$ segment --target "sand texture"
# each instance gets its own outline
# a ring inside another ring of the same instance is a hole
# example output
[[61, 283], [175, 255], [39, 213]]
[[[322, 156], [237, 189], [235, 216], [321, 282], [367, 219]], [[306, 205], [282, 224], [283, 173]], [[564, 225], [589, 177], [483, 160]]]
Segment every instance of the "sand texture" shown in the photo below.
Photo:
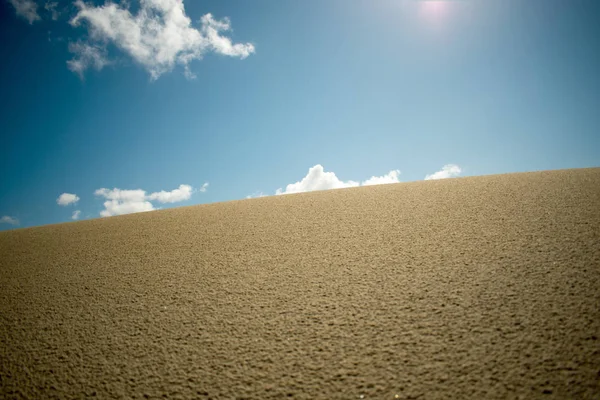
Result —
[[600, 399], [600, 168], [474, 177], [354, 188], [220, 203], [10, 231], [0, 233], [0, 398], [80, 398], [319, 399], [517, 399]]

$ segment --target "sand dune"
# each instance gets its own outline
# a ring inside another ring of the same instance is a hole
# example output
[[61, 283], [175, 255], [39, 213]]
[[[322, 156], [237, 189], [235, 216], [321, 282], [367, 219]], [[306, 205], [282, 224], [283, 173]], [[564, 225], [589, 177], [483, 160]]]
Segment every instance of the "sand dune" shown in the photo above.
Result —
[[0, 398], [122, 398], [301, 399], [600, 398], [600, 168], [474, 177], [356, 188], [228, 202], [4, 232], [0, 233]]

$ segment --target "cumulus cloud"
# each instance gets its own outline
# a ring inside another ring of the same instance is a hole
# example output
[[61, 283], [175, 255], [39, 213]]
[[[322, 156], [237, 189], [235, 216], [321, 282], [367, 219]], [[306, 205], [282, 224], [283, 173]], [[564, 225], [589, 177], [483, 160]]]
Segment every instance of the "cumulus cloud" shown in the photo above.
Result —
[[325, 172], [323, 166], [318, 164], [310, 168], [306, 176], [300, 181], [287, 185], [285, 191], [281, 188], [277, 189], [276, 195], [305, 192], [342, 188], [359, 186], [359, 182], [351, 181], [342, 181], [336, 176], [334, 172]]
[[37, 12], [37, 4], [32, 0], [9, 0], [15, 9], [17, 15], [27, 20], [31, 25], [35, 21], [41, 20], [41, 18]]
[[314, 191], [321, 190], [335, 189], [351, 187], [393, 183], [399, 182], [400, 170], [393, 170], [382, 176], [373, 176], [367, 180], [360, 182], [351, 180], [343, 181], [338, 178], [334, 172], [325, 172], [322, 165], [318, 164], [310, 168], [306, 176], [300, 181], [287, 185], [285, 190], [281, 188], [276, 190], [276, 195]]
[[387, 174], [377, 177], [378, 176], [373, 176], [369, 179], [361, 183], [364, 186], [384, 184], [396, 183], [400, 182], [399, 178], [400, 170], [392, 170]]
[[190, 199], [193, 192], [192, 186], [183, 184], [171, 191], [163, 191], [147, 194], [145, 190], [140, 189], [132, 190], [124, 190], [117, 188], [112, 189], [102, 188], [95, 191], [96, 196], [104, 197], [107, 200], [103, 203], [104, 209], [99, 213], [103, 217], [150, 211], [154, 210], [155, 208], [151, 201], [156, 201], [164, 204], [184, 201]]
[[231, 39], [221, 33], [232, 30], [229, 19], [216, 20], [210, 13], [201, 17], [199, 28], [192, 27], [191, 19], [186, 15], [183, 0], [140, 0], [140, 7], [136, 15], [132, 14], [127, 3], [117, 4], [109, 1], [101, 6], [96, 6], [76, 0], [77, 13], [69, 22], [74, 26], [80, 26], [84, 22], [94, 46], [105, 46], [109, 43], [113, 44], [147, 70], [153, 79], [157, 79], [162, 74], [170, 71], [177, 65], [182, 66], [187, 77], [193, 78], [194, 76], [190, 69], [191, 62], [202, 58], [204, 54], [210, 52], [243, 59], [254, 53], [255, 49], [252, 43], [232, 43]]
[[[156, 192], [151, 194], [146, 198], [149, 200], [156, 200], [162, 203], [173, 203], [182, 201], [187, 200], [191, 197], [192, 192], [192, 188], [190, 185], [186, 185], [182, 184], [178, 188], [174, 190], [169, 192], [165, 191]], [[200, 191], [206, 191], [205, 187], [203, 186], [204, 190], [200, 189]]]
[[72, 219], [74, 220], [78, 220], [80, 216], [81, 211], [79, 210], [75, 210], [72, 214]]
[[19, 220], [13, 217], [8, 216], [4, 216], [0, 218], [0, 223], [4, 223], [16, 226], [20, 224]]
[[101, 217], [105, 217], [140, 212], [150, 211], [154, 210], [153, 204], [146, 200], [146, 192], [140, 189], [136, 190], [122, 190], [117, 188], [111, 189], [102, 188], [95, 191], [94, 195], [103, 197], [107, 200], [103, 204], [105, 209], [100, 212]]
[[118, 215], [151, 211], [155, 209], [151, 203], [147, 201], [142, 201], [138, 202], [134, 201], [129, 201], [107, 200], [104, 204], [105, 209], [100, 212], [101, 217], [106, 217]]
[[67, 65], [69, 69], [79, 75], [82, 80], [86, 70], [91, 67], [99, 71], [100, 70], [110, 63], [107, 56], [106, 48], [105, 47], [80, 41], [69, 43], [68, 50], [75, 55], [72, 59], [67, 61]]
[[76, 204], [80, 199], [76, 194], [66, 193], [62, 193], [57, 199], [57, 204], [63, 206], [67, 206], [71, 204]]
[[451, 178], [459, 176], [462, 171], [458, 165], [452, 164], [448, 164], [443, 166], [441, 170], [429, 175], [426, 175], [425, 180], [429, 180], [442, 179]]

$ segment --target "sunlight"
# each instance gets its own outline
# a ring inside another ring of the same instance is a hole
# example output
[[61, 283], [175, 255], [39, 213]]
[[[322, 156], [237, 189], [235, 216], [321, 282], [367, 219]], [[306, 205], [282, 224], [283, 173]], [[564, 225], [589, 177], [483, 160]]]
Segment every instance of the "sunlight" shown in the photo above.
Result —
[[445, 0], [423, 0], [419, 2], [419, 13], [427, 20], [435, 23], [440, 22], [448, 13], [452, 2]]

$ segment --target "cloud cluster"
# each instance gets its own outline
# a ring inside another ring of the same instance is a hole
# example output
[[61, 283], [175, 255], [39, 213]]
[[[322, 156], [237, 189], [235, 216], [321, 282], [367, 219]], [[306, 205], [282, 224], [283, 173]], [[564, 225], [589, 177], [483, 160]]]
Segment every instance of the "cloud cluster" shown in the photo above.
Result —
[[318, 164], [310, 168], [306, 176], [301, 180], [295, 183], [288, 184], [285, 189], [279, 188], [275, 194], [278, 195], [304, 192], [344, 188], [360, 186], [364, 186], [382, 184], [395, 183], [399, 182], [400, 170], [393, 170], [382, 176], [374, 176], [362, 182], [349, 180], [344, 182], [338, 178], [334, 172], [325, 172], [322, 165]]
[[57, 204], [63, 206], [67, 206], [71, 204], [76, 204], [80, 199], [76, 194], [66, 193], [62, 193], [57, 199]]
[[251, 43], [233, 43], [229, 37], [221, 35], [231, 29], [230, 21], [226, 18], [217, 21], [210, 13], [201, 17], [199, 29], [193, 27], [190, 18], [186, 15], [183, 0], [141, 0], [137, 14], [132, 14], [126, 3], [118, 4], [109, 1], [101, 6], [96, 6], [76, 0], [75, 5], [79, 10], [69, 23], [74, 26], [85, 25], [89, 32], [90, 42], [87, 46], [81, 45], [69, 49], [76, 55], [70, 62], [69, 67], [80, 75], [89, 67], [100, 69], [108, 63], [105, 50], [108, 43], [113, 44], [147, 70], [154, 80], [161, 75], [172, 70], [176, 64], [183, 67], [187, 77], [194, 77], [190, 70], [190, 63], [194, 60], [200, 60], [207, 51], [243, 59], [256, 51]]
[[[104, 209], [99, 213], [103, 217], [133, 213], [151, 211], [155, 209], [151, 201], [156, 201], [162, 204], [180, 202], [190, 199], [193, 192], [192, 186], [183, 184], [171, 191], [163, 191], [147, 194], [145, 190], [140, 189], [134, 190], [123, 190], [116, 188], [112, 189], [102, 188], [95, 191], [95, 195], [105, 198]], [[205, 192], [208, 185], [206, 182], [199, 190]]]
[[[277, 195], [343, 188], [384, 184], [396, 183], [400, 182], [400, 170], [393, 170], [382, 176], [374, 176], [362, 182], [350, 180], [344, 181], [338, 178], [334, 172], [326, 172], [322, 165], [318, 164], [308, 169], [308, 174], [299, 181], [287, 185], [285, 189], [281, 188], [277, 189], [275, 193]], [[426, 176], [424, 180], [449, 178], [459, 176], [462, 171], [458, 165], [452, 164], [447, 164], [441, 170]], [[245, 197], [252, 198], [266, 196], [261, 192], [256, 192]]]
[[37, 5], [35, 1], [31, 0], [9, 0], [9, 1], [15, 9], [17, 15], [27, 20], [31, 24], [36, 21], [41, 20], [41, 18], [37, 12]]
[[458, 165], [452, 164], [448, 164], [443, 166], [441, 170], [429, 175], [426, 175], [424, 179], [427, 180], [443, 179], [456, 177], [459, 176], [462, 171]]
[[15, 226], [19, 225], [20, 223], [18, 219], [13, 217], [8, 216], [4, 216], [0, 218], [0, 223], [4, 223], [9, 224]]

